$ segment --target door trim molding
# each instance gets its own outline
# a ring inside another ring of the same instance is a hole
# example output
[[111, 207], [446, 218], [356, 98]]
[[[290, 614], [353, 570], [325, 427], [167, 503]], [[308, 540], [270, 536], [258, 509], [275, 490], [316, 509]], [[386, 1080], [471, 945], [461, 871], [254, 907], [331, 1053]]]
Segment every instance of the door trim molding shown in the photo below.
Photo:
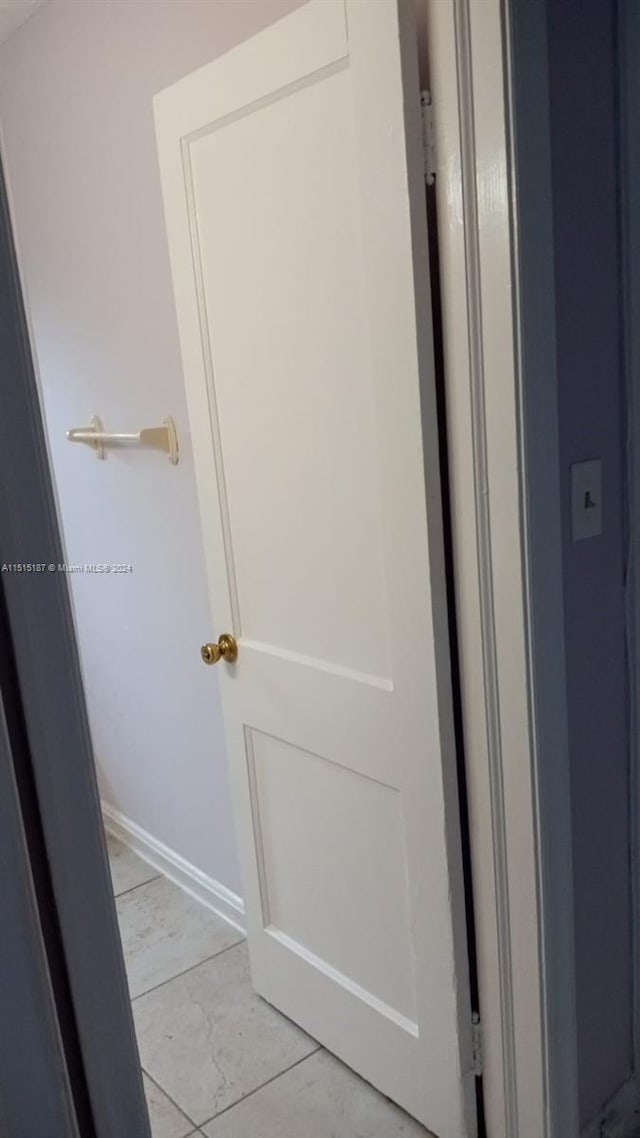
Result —
[[502, 1047], [502, 1075], [505, 1087], [504, 1104], [506, 1133], [517, 1136], [517, 1086], [515, 1066], [514, 983], [510, 931], [509, 880], [507, 842], [497, 637], [495, 619], [491, 502], [485, 489], [489, 483], [481, 272], [481, 256], [477, 193], [478, 173], [475, 136], [471, 17], [468, 0], [458, 0], [455, 6], [455, 29], [460, 130], [460, 167], [467, 283], [467, 313], [469, 352], [469, 391], [471, 418], [479, 616], [481, 632], [489, 791], [491, 807], [498, 966]]
[[[532, 248], [527, 195], [533, 192], [517, 146], [517, 129], [530, 126], [534, 106], [541, 137], [539, 158], [548, 158], [548, 139], [539, 125], [547, 81], [545, 5], [537, 0], [488, 0], [479, 7], [467, 0], [427, 0], [438, 167], [437, 173], [451, 492], [464, 725], [484, 1056], [484, 1099], [487, 1130], [495, 1138], [578, 1138], [571, 906], [565, 902], [572, 883], [568, 754], [566, 736], [559, 474], [549, 454], [557, 441], [553, 285], [553, 238], [549, 195], [544, 196], [542, 248]], [[529, 60], [530, 102], [522, 108], [519, 48], [525, 15], [540, 57]], [[544, 315], [552, 319], [537, 345], [530, 296], [543, 278], [546, 286]], [[537, 432], [541, 421], [552, 426], [545, 467]], [[532, 380], [551, 362], [540, 392]], [[540, 546], [544, 526], [550, 537]], [[548, 161], [540, 177], [549, 178]]]
[[[96, 1138], [117, 1138], [126, 1133], [151, 1138], [133, 1021], [102, 830], [96, 777], [66, 574], [50, 571], [41, 573], [7, 573], [1, 576], [40, 818], [80, 1050], [78, 1061], [84, 1071]], [[65, 562], [52, 480], [11, 215], [10, 189], [0, 171], [0, 268], [11, 336], [6, 336], [7, 355], [3, 376], [3, 414], [0, 421], [0, 535], [4, 562], [58, 564]]]

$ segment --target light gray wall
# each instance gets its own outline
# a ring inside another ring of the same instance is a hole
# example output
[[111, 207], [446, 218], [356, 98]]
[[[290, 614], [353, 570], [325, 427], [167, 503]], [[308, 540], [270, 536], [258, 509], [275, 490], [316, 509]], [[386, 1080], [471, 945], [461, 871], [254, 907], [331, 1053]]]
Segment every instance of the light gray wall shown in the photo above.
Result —
[[[615, 5], [607, 0], [548, 0], [548, 16], [556, 289], [557, 362], [563, 502], [565, 617], [572, 808], [580, 1121], [587, 1122], [628, 1077], [632, 1064], [628, 753], [625, 660], [623, 518], [623, 420], [616, 166]], [[603, 461], [604, 535], [573, 545], [570, 539], [569, 468], [573, 462], [598, 457]]]
[[[155, 148], [152, 95], [298, 6], [295, 0], [50, 0], [0, 48], [0, 115], [6, 171], [13, 202], [18, 247], [29, 309], [67, 554], [70, 563], [133, 563], [131, 576], [77, 575], [71, 581], [91, 726], [103, 794], [113, 806], [205, 872], [235, 891], [241, 891], [234, 845], [216, 673], [199, 662], [199, 643], [220, 631], [209, 608]], [[101, 463], [86, 448], [65, 442], [66, 428], [86, 422], [98, 413], [109, 430], [133, 430], [175, 416], [182, 459], [177, 469], [155, 452], [112, 453]]]

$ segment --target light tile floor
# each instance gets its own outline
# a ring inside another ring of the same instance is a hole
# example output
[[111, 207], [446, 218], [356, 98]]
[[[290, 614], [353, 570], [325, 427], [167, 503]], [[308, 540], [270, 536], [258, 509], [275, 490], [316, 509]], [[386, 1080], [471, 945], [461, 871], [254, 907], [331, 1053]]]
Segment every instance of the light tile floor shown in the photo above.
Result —
[[246, 946], [241, 934], [159, 874], [116, 839], [108, 835], [109, 855], [153, 1138], [373, 1138], [430, 1138], [427, 1131], [321, 1048], [301, 1030], [254, 994], [250, 984]]

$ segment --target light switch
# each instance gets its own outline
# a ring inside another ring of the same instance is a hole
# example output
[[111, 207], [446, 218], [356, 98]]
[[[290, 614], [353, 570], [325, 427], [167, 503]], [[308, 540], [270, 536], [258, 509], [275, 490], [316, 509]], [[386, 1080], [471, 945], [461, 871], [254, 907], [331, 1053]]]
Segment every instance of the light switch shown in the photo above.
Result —
[[575, 542], [598, 536], [602, 533], [602, 461], [595, 459], [571, 465], [571, 506], [572, 540]]

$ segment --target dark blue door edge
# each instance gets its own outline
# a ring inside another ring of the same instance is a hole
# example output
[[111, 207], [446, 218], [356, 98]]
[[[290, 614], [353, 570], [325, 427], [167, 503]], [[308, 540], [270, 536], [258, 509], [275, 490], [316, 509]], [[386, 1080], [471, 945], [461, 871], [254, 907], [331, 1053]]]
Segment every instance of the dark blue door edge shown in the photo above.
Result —
[[[9, 694], [14, 748], [22, 734], [21, 761], [15, 786], [25, 815], [23, 829], [39, 890], [37, 895], [54, 996], [59, 1008], [60, 1040], [64, 1062], [58, 1073], [71, 1090], [81, 1138], [151, 1138], [107, 860], [90, 737], [65, 573], [54, 570], [42, 572], [0, 572], [0, 589], [6, 626], [3, 644], [9, 651], [1, 682]], [[0, 168], [0, 562], [4, 565], [62, 565], [64, 559], [13, 240], [5, 185]], [[52, 1122], [33, 1138], [59, 1138]], [[13, 932], [4, 929], [3, 934], [10, 950]], [[31, 1138], [27, 1129], [15, 1132], [15, 1138]], [[12, 815], [11, 797], [3, 806]], [[17, 1021], [11, 1030], [27, 1029]], [[0, 1134], [5, 1137], [0, 1113]]]

